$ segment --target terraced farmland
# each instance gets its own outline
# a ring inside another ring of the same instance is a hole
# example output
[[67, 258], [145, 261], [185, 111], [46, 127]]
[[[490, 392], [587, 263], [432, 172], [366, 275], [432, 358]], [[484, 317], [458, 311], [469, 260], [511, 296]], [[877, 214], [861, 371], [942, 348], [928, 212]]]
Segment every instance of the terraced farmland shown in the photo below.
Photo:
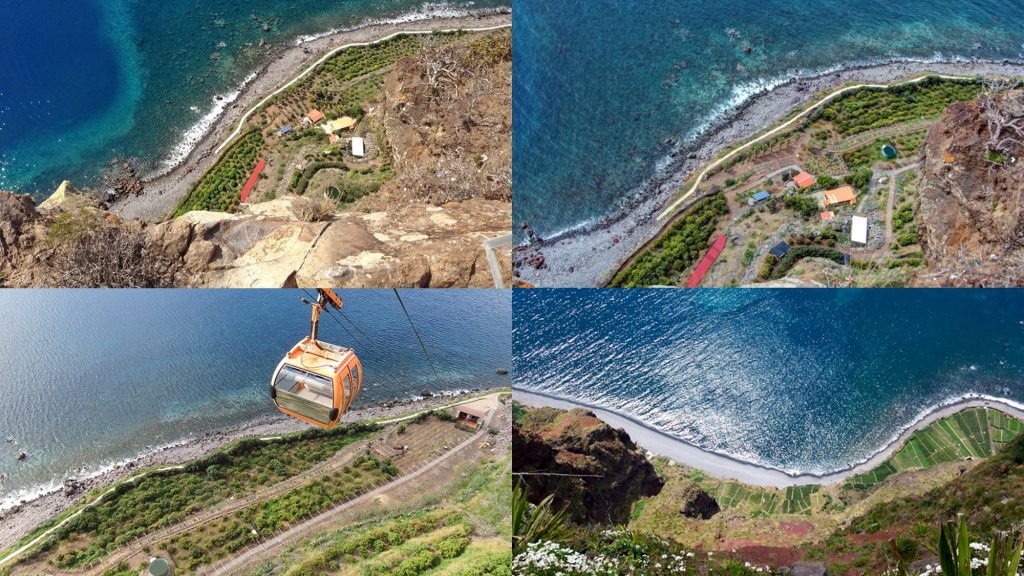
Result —
[[1024, 423], [997, 410], [979, 407], [968, 409], [942, 419], [915, 433], [892, 457], [870, 472], [849, 478], [842, 487], [857, 490], [866, 490], [876, 485], [887, 477], [904, 470], [926, 468], [939, 463], [965, 460], [969, 458], [985, 458], [991, 456], [1024, 430]]

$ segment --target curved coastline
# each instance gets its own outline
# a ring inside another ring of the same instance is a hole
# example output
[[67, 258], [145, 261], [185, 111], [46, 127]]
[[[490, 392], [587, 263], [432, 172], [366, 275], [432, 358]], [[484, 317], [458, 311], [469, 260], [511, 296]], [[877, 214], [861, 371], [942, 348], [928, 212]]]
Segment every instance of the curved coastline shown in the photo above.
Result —
[[[64, 481], [54, 481], [6, 494], [0, 501], [0, 564], [12, 558], [5, 553], [20, 539], [45, 521], [54, 518], [75, 506], [81, 493], [99, 487], [107, 488], [162, 468], [174, 468], [218, 450], [239, 439], [247, 437], [272, 438], [309, 428], [305, 424], [275, 412], [229, 426], [197, 435], [189, 435], [145, 450], [131, 457], [108, 462], [86, 470], [70, 471], [67, 476], [79, 484], [80, 490], [72, 494], [64, 494]], [[419, 396], [376, 401], [356, 408], [345, 418], [344, 422], [371, 421], [390, 423], [405, 419], [420, 412], [448, 407], [475, 398], [499, 392], [507, 388], [442, 391], [427, 398]], [[420, 409], [410, 412], [413, 407]]]
[[411, 12], [389, 19], [368, 20], [355, 27], [331, 30], [320, 35], [302, 36], [274, 47], [267, 55], [263, 64], [253, 71], [236, 90], [215, 96], [212, 108], [196, 123], [183, 133], [182, 138], [164, 156], [158, 167], [142, 177], [145, 189], [142, 195], [119, 199], [111, 209], [123, 217], [147, 220], [160, 220], [166, 217], [195, 180], [216, 160], [218, 151], [242, 116], [266, 96], [288, 83], [327, 53], [342, 49], [346, 45], [372, 44], [392, 35], [408, 33], [428, 34], [436, 30], [511, 27], [511, 8], [489, 8], [453, 13], [433, 10]]
[[703, 471], [722, 479], [731, 479], [757, 486], [782, 487], [820, 484], [824, 485], [837, 484], [850, 477], [870, 471], [897, 452], [914, 433], [941, 419], [973, 407], [994, 408], [1024, 421], [1024, 406], [1011, 400], [976, 394], [968, 394], [942, 402], [923, 411], [883, 446], [866, 459], [826, 473], [791, 471], [742, 459], [729, 454], [703, 448], [656, 428], [634, 416], [609, 408], [569, 399], [548, 393], [515, 386], [513, 390], [514, 399], [530, 406], [559, 408], [564, 409], [581, 408], [593, 411], [596, 415], [610, 425], [624, 429], [637, 444], [647, 451]]
[[713, 112], [707, 121], [689, 131], [657, 165], [653, 174], [623, 197], [622, 201], [605, 215], [549, 235], [541, 234], [545, 241], [535, 248], [545, 255], [546, 269], [538, 270], [523, 266], [519, 271], [521, 279], [540, 287], [599, 287], [607, 283], [618, 266], [660, 231], [665, 221], [657, 217], [675, 199], [686, 181], [727, 149], [757, 136], [771, 129], [793, 111], [804, 107], [822, 90], [832, 91], [854, 83], [892, 84], [908, 80], [918, 75], [1024, 76], [1024, 60], [1012, 59], [987, 60], [938, 55], [932, 59], [894, 58], [883, 61], [858, 62], [812, 71], [791, 71], [771, 79], [755, 81], [734, 87], [731, 97]]

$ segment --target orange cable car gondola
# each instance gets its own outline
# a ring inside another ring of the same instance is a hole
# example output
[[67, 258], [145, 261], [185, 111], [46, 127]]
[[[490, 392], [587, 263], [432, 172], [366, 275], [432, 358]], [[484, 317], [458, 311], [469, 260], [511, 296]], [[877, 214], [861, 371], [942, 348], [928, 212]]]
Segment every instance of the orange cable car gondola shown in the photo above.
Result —
[[362, 365], [352, 349], [319, 341], [317, 337], [320, 313], [327, 310], [328, 305], [340, 310], [342, 306], [342, 300], [330, 290], [319, 289], [316, 303], [303, 299], [312, 309], [311, 331], [309, 336], [297, 343], [278, 365], [273, 375], [270, 386], [271, 396], [277, 408], [285, 414], [324, 429], [330, 429], [337, 425], [361, 390], [362, 380]]

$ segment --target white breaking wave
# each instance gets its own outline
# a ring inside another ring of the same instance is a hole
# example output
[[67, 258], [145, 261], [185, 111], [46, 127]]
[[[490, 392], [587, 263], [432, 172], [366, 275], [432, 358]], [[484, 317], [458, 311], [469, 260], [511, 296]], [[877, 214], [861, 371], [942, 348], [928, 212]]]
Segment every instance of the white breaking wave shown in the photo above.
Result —
[[[258, 77], [258, 72], [252, 72], [234, 91], [213, 97], [213, 108], [184, 133], [179, 141], [170, 151], [155, 172], [146, 176], [147, 180], [165, 175], [185, 161], [207, 134], [227, 108], [239, 98], [247, 85]], [[476, 10], [469, 8], [456, 8], [444, 3], [428, 3], [423, 4], [420, 9], [401, 14], [393, 18], [366, 20], [355, 26], [344, 28], [337, 28], [316, 34], [300, 36], [292, 43], [296, 46], [343, 32], [347, 32], [376, 25], [400, 24], [439, 18], [451, 18], [496, 12], [501, 9], [485, 10]], [[196, 107], [192, 107], [193, 112], [199, 111]]]
[[[195, 438], [188, 437], [178, 440], [146, 449], [131, 457], [119, 459], [92, 467], [81, 469], [81, 471], [68, 477], [80, 480], [89, 480], [103, 475], [146, 457], [166, 450], [184, 445], [194, 440]], [[0, 499], [0, 514], [5, 512], [19, 505], [23, 502], [29, 502], [63, 489], [64, 479], [54, 479], [48, 482], [12, 491]]]
[[[158, 171], [153, 177], [161, 176], [169, 172], [185, 161], [195, 148], [199, 144], [226, 109], [239, 98], [247, 85], [257, 78], [257, 73], [253, 72], [239, 85], [237, 89], [229, 93], [219, 95], [213, 98], [213, 106], [203, 117], [184, 133], [180, 140], [171, 150]], [[192, 107], [193, 111], [197, 111], [196, 107]]]

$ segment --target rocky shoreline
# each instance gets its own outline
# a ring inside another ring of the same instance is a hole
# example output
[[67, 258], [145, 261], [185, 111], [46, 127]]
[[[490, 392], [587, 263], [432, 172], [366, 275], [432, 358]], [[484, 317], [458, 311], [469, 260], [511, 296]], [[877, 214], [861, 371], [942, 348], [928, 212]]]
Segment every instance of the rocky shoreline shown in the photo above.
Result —
[[[175, 465], [198, 459], [243, 437], [264, 437], [281, 435], [306, 429], [309, 425], [276, 413], [234, 426], [211, 432], [160, 448], [131, 460], [118, 464], [108, 471], [86, 479], [68, 479], [60, 489], [20, 503], [13, 508], [0, 514], [0, 550], [7, 549], [44, 522], [58, 516], [76, 504], [83, 493], [94, 488], [108, 486], [146, 468]], [[416, 411], [431, 409], [494, 391], [472, 390], [454, 394], [434, 395], [430, 397], [396, 400], [372, 404], [351, 411], [343, 418], [344, 423], [402, 416]]]
[[518, 248], [514, 255], [517, 277], [532, 285], [544, 287], [597, 287], [607, 284], [621, 263], [660, 231], [665, 222], [657, 219], [657, 215], [670, 204], [688, 178], [734, 143], [748, 139], [773, 126], [795, 109], [806, 105], [820, 92], [858, 83], [890, 84], [922, 74], [978, 75], [983, 76], [1024, 76], [1024, 62], [1004, 61], [948, 61], [942, 62], [898, 61], [850, 66], [842, 69], [804, 77], [798, 75], [788, 78], [748, 99], [727, 117], [722, 119], [689, 147], [681, 147], [674, 153], [668, 169], [637, 187], [623, 208], [594, 225]]
[[160, 221], [168, 216], [194, 183], [217, 158], [216, 149], [231, 132], [245, 113], [267, 94], [289, 81], [299, 72], [331, 50], [352, 43], [371, 42], [399, 32], [469, 28], [483, 28], [495, 26], [511, 25], [511, 9], [481, 11], [467, 16], [449, 16], [410, 21], [371, 24], [358, 28], [339, 31], [298, 44], [280, 45], [268, 48], [267, 62], [256, 72], [252, 80], [244, 85], [238, 95], [192, 148], [187, 157], [166, 173], [143, 178], [144, 190], [141, 194], [122, 197], [112, 205], [111, 211], [125, 218], [135, 218], [148, 221]]

